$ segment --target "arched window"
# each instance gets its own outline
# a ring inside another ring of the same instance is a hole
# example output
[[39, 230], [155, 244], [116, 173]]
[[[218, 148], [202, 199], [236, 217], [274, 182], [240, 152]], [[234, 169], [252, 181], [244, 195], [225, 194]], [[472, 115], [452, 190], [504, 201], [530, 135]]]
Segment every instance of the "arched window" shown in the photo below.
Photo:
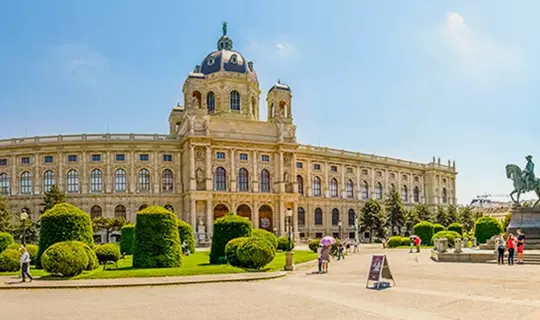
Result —
[[321, 196], [321, 181], [319, 177], [315, 176], [313, 179], [313, 196]]
[[249, 191], [249, 187], [248, 172], [245, 168], [240, 168], [238, 174], [238, 191]]
[[143, 204], [139, 207], [139, 211], [141, 211], [148, 207], [148, 205], [144, 204]]
[[369, 197], [369, 186], [367, 182], [368, 181], [363, 181], [362, 185], [361, 186], [361, 199], [363, 200], [367, 200]]
[[102, 171], [98, 169], [95, 169], [91, 171], [90, 176], [90, 191], [93, 193], [99, 193], [103, 192], [103, 175]]
[[23, 194], [32, 194], [33, 190], [32, 180], [32, 176], [31, 173], [26, 171], [21, 174], [20, 183], [20, 193]]
[[80, 191], [80, 181], [79, 172], [76, 170], [72, 169], [67, 172], [67, 192], [70, 193], [79, 193]]
[[126, 207], [122, 205], [117, 205], [115, 208], [115, 212], [114, 214], [116, 218], [122, 218], [126, 219], [127, 218]]
[[115, 172], [114, 178], [115, 192], [126, 192], [127, 184], [127, 175], [125, 170], [123, 169], [117, 169]]
[[395, 190], [395, 186], [392, 182], [390, 185], [390, 190]]
[[447, 192], [446, 188], [443, 188], [442, 191], [442, 200], [443, 204], [446, 204], [448, 201]]
[[334, 178], [333, 177], [330, 181], [330, 196], [333, 197], [338, 197], [338, 183], [336, 179]]
[[305, 211], [302, 207], [298, 207], [297, 212], [297, 217], [298, 221], [297, 221], [299, 226], [304, 226], [305, 224]]
[[166, 209], [174, 213], [174, 207], [172, 205], [168, 204], [167, 204], [163, 207]]
[[210, 112], [214, 112], [215, 110], [215, 94], [213, 92], [209, 92], [207, 95], [207, 101], [208, 111]]
[[420, 191], [418, 187], [415, 187], [413, 191], [413, 198], [414, 202], [419, 202], [420, 200]]
[[270, 174], [268, 170], [264, 169], [261, 170], [260, 183], [260, 191], [263, 192], [270, 192]]
[[354, 210], [354, 209], [350, 208], [348, 212], [348, 225], [350, 226], [354, 226], [356, 223], [356, 214]]
[[226, 171], [224, 168], [220, 167], [218, 167], [215, 172], [215, 178], [214, 176], [215, 186], [215, 190], [218, 191], [226, 191]]
[[322, 225], [323, 223], [322, 209], [320, 208], [316, 208], [315, 211], [314, 215], [315, 225]]
[[139, 171], [138, 176], [138, 188], [139, 192], [150, 192], [150, 173], [148, 169], [143, 168]]
[[333, 208], [335, 209], [332, 209], [332, 224], [333, 226], [337, 226], [340, 220], [339, 214], [339, 210], [337, 208]]
[[406, 185], [403, 185], [401, 189], [401, 197], [404, 202], [409, 202], [408, 193], [408, 189]]
[[44, 173], [43, 178], [43, 192], [49, 192], [52, 187], [52, 186], [56, 184], [55, 178], [55, 174], [53, 171], [49, 170], [48, 170]]
[[162, 173], [162, 191], [166, 193], [171, 192], [173, 192], [174, 179], [173, 178], [173, 172], [169, 169], [165, 169]]
[[1, 173], [0, 176], [0, 194], [5, 195], [9, 195], [10, 193], [10, 184], [9, 175], [8, 177], [7, 173]]
[[347, 198], [354, 198], [354, 191], [353, 184], [352, 180], [348, 179], [346, 183], [345, 189]]
[[230, 92], [230, 109], [233, 110], [239, 111], [241, 109], [240, 100], [240, 94], [235, 90], [234, 90]]
[[383, 191], [382, 184], [379, 182], [377, 182], [375, 188], [375, 196], [376, 200], [382, 200], [383, 196]]
[[102, 209], [99, 205], [95, 205], [91, 208], [90, 213], [92, 219], [97, 217], [101, 217], [102, 215]]
[[297, 175], [297, 184], [298, 192], [299, 194], [304, 195], [303, 181], [303, 177], [299, 175]]

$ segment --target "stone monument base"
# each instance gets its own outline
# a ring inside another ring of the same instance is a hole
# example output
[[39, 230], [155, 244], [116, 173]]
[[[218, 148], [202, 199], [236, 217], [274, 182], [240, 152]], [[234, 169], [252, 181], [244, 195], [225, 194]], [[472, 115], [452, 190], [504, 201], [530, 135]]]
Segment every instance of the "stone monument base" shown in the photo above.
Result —
[[525, 249], [540, 249], [540, 207], [531, 208], [533, 207], [518, 207], [513, 209], [512, 210], [512, 217], [509, 225], [506, 232], [511, 233], [515, 236], [517, 235], [517, 229], [521, 229], [521, 231], [525, 234], [526, 238], [525, 243]]

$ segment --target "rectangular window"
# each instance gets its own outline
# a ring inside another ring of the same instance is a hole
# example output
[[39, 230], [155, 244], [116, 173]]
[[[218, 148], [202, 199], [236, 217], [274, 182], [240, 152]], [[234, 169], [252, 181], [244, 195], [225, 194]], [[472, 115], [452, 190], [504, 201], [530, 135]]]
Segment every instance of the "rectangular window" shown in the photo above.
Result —
[[319, 232], [315, 234], [315, 237], [320, 239], [321, 237], [322, 239], [322, 233]]
[[297, 162], [296, 164], [296, 168], [302, 169], [303, 167], [303, 163], [301, 162]]
[[7, 166], [8, 164], [8, 160], [6, 159], [0, 159], [0, 166]]
[[100, 162], [101, 160], [101, 154], [92, 154], [91, 159], [94, 162]]
[[353, 168], [349, 167], [348, 166], [347, 171], [348, 174], [352, 174], [353, 172]]
[[248, 155], [245, 153], [240, 153], [240, 160], [245, 161], [249, 160], [248, 159]]
[[149, 159], [149, 155], [147, 154], [140, 154], [140, 161], [148, 161]]
[[261, 158], [262, 161], [265, 162], [269, 162], [270, 160], [270, 159], [269, 155], [262, 155]]
[[77, 155], [68, 155], [68, 162], [77, 162]]
[[48, 164], [53, 163], [53, 156], [44, 156], [44, 163]]
[[225, 152], [217, 152], [216, 155], [216, 159], [223, 160], [225, 159]]
[[30, 157], [22, 157], [21, 160], [21, 164], [25, 165], [29, 165], [30, 163]]
[[163, 157], [163, 161], [166, 162], [172, 162], [172, 155], [170, 154], [164, 154]]
[[377, 173], [377, 177], [382, 177], [382, 172], [381, 171], [377, 171], [376, 175]]
[[116, 161], [125, 161], [125, 154], [116, 154]]
[[355, 239], [355, 234], [356, 233], [353, 232], [349, 233], [349, 239]]
[[321, 166], [320, 168], [320, 164], [317, 164], [317, 163], [313, 165], [314, 170], [320, 170]]
[[369, 173], [367, 169], [362, 169], [362, 174], [364, 175], [368, 175]]
[[337, 171], [337, 166], [331, 166], [331, 171], [333, 172], [337, 172], [338, 170]]

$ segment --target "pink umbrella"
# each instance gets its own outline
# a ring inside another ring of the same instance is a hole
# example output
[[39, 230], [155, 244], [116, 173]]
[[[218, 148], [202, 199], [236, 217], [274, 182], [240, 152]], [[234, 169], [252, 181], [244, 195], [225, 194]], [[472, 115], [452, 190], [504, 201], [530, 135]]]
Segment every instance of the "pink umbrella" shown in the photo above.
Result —
[[325, 237], [321, 239], [320, 244], [322, 244], [324, 246], [329, 246], [333, 245], [336, 241], [334, 237], [330, 236], [325, 236]]

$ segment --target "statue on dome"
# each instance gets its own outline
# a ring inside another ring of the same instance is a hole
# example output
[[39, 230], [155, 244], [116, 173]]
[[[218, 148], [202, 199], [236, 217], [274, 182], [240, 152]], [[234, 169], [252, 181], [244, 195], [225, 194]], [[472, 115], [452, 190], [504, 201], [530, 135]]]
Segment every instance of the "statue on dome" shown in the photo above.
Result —
[[227, 22], [225, 21], [221, 24], [223, 24], [222, 26], [223, 36], [226, 36], [227, 34]]

